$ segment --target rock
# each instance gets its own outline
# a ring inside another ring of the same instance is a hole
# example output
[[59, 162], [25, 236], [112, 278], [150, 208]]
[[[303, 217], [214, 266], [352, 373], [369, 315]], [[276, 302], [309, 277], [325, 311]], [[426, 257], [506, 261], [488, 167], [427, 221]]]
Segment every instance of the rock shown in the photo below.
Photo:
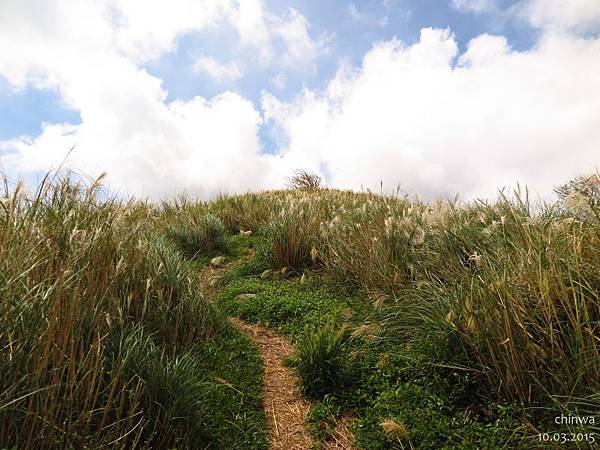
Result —
[[240, 294], [235, 297], [236, 298], [234, 299], [239, 301], [253, 299], [257, 297], [257, 294], [249, 293], [245, 293], [247, 294]]
[[219, 267], [223, 265], [225, 258], [224, 256], [218, 256], [211, 259], [210, 264], [211, 265], [215, 267]]
[[272, 271], [271, 269], [267, 269], [261, 273], [260, 278], [264, 280], [265, 279], [269, 277], [271, 275]]
[[281, 271], [277, 270], [279, 271], [276, 271], [272, 272], [271, 277], [276, 280], [279, 280], [283, 278], [281, 274]]

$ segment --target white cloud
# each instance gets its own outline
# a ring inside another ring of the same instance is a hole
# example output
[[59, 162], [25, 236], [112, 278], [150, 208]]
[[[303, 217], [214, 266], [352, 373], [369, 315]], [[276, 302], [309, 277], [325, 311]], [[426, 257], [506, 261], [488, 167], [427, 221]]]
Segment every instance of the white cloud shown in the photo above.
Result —
[[451, 0], [451, 6], [460, 11], [479, 13], [495, 13], [506, 20], [523, 19], [535, 27], [550, 31], [575, 32], [583, 33], [588, 32], [600, 32], [600, 2], [596, 0], [521, 0], [508, 7], [502, 8], [502, 3], [497, 0]]
[[172, 0], [167, 2], [158, 0], [101, 0], [100, 3], [105, 3], [112, 20], [111, 21], [114, 28], [115, 43], [128, 57], [140, 61], [158, 58], [161, 54], [174, 48], [178, 37], [184, 34], [205, 29], [226, 18], [233, 7], [232, 0]]
[[283, 63], [289, 66], [304, 67], [309, 66], [313, 66], [316, 58], [320, 55], [327, 52], [328, 35], [324, 34], [320, 35], [316, 40], [311, 38], [309, 31], [309, 25], [304, 16], [294, 9], [290, 9], [287, 17], [273, 19], [271, 26], [273, 30], [273, 34], [280, 38], [284, 45], [284, 53], [280, 56]]
[[276, 89], [281, 90], [285, 89], [287, 85], [287, 79], [286, 75], [282, 73], [278, 73], [275, 77], [271, 78], [270, 82]]
[[429, 196], [459, 192], [467, 197], [494, 196], [497, 188], [519, 182], [527, 184], [547, 196], [554, 185], [575, 174], [600, 166], [600, 80], [595, 74], [600, 73], [600, 40], [548, 34], [531, 51], [519, 52], [510, 49], [504, 37], [483, 35], [471, 41], [466, 52], [460, 56], [454, 37], [446, 30], [423, 29], [419, 43], [407, 47], [399, 41], [380, 42], [366, 54], [360, 70], [340, 73], [322, 93], [306, 91], [292, 103], [283, 103], [266, 93], [263, 98], [264, 118], [277, 122], [290, 141], [278, 162], [283, 166], [305, 165], [314, 168], [325, 167], [334, 186], [358, 188], [365, 187], [378, 188], [380, 179], [391, 190], [399, 183], [409, 190]]
[[262, 0], [240, 0], [238, 8], [232, 10], [229, 19], [237, 32], [243, 45], [253, 47], [259, 50], [258, 57], [263, 62], [269, 62], [273, 57], [273, 51], [269, 28], [267, 23], [270, 19], [265, 10]]
[[[277, 71], [285, 76], [284, 67], [310, 67], [326, 48], [325, 38], [311, 38], [309, 23], [294, 9], [281, 17], [270, 14], [259, 0], [228, 0], [195, 2], [180, 0], [170, 12], [157, 3], [131, 3], [127, 0], [81, 0], [77, 2], [37, 2], [33, 0], [5, 0], [0, 3], [0, 73], [14, 88], [54, 89], [68, 106], [80, 112], [81, 124], [45, 124], [40, 136], [25, 136], [0, 143], [4, 166], [14, 172], [45, 170], [60, 163], [71, 146], [77, 145], [66, 165], [94, 175], [108, 170], [111, 186], [134, 194], [160, 197], [183, 189], [206, 196], [222, 191], [236, 192], [277, 186], [293, 168], [325, 169], [335, 187], [378, 187], [380, 179], [391, 189], [399, 182], [412, 191], [429, 195], [460, 192], [467, 196], [493, 196], [497, 187], [519, 181], [548, 194], [555, 183], [600, 165], [600, 39], [579, 34], [591, 30], [597, 10], [580, 0], [581, 9], [564, 9], [565, 16], [535, 9], [540, 0], [529, 0], [524, 10], [531, 23], [543, 29], [536, 47], [522, 53], [511, 49], [505, 37], [484, 34], [474, 39], [462, 55], [450, 30], [423, 29], [419, 43], [408, 46], [397, 40], [378, 42], [365, 56], [360, 68], [344, 63], [322, 92], [306, 90], [294, 101], [285, 103], [265, 92], [260, 109], [238, 94], [226, 92], [211, 99], [197, 97], [188, 101], [169, 102], [160, 80], [141, 69], [141, 63], [174, 49], [182, 34], [231, 23], [245, 48], [252, 50], [265, 63], [283, 62]], [[260, 128], [266, 119], [279, 125], [283, 149], [275, 155], [261, 155]], [[212, 70], [215, 76], [237, 76], [234, 61], [225, 64], [204, 60], [203, 70]], [[275, 77], [275, 86], [285, 78]], [[544, 0], [549, 7], [555, 0]]]
[[317, 57], [327, 51], [327, 37], [324, 33], [315, 39], [310, 35], [308, 22], [305, 17], [293, 8], [289, 9], [287, 15], [280, 16], [274, 15], [266, 11], [262, 0], [239, 0], [239, 7], [230, 14], [230, 20], [240, 37], [242, 44], [258, 50], [257, 59], [264, 64], [276, 62], [284, 66], [301, 67], [312, 67]]
[[455, 9], [463, 11], [468, 11], [478, 13], [487, 12], [494, 9], [495, 5], [495, 0], [451, 0], [451, 4]]
[[236, 62], [222, 63], [212, 58], [205, 56], [201, 56], [196, 60], [192, 66], [192, 69], [196, 72], [206, 74], [217, 81], [223, 82], [239, 80], [243, 75], [243, 70]]
[[[65, 165], [94, 175], [107, 170], [110, 186], [138, 195], [157, 197], [183, 189], [207, 196], [220, 191], [238, 191], [269, 186], [285, 176], [272, 168], [273, 156], [262, 155], [259, 131], [262, 119], [253, 104], [237, 94], [226, 92], [210, 100], [198, 97], [186, 102], [166, 102], [167, 94], [160, 79], [148, 74], [140, 65], [175, 49], [181, 35], [230, 24], [239, 35], [241, 46], [259, 55], [260, 62], [304, 69], [311, 67], [319, 53], [324, 50], [323, 41], [311, 38], [307, 20], [294, 9], [280, 17], [265, 11], [262, 0], [175, 0], [167, 3], [154, 0], [83, 0], [69, 3], [57, 1], [39, 3], [34, 0], [5, 0], [0, 5], [0, 74], [16, 89], [32, 88], [56, 90], [65, 104], [81, 114], [81, 124], [44, 124], [40, 136], [26, 136], [0, 142], [5, 166], [15, 173], [50, 169], [59, 165], [70, 148], [76, 146]], [[220, 81], [231, 81], [242, 77], [243, 66], [235, 61], [223, 63], [202, 55], [192, 67]]]
[[363, 14], [359, 12], [355, 4], [354, 3], [350, 3], [348, 7], [348, 13], [353, 20], [353, 21], [358, 22], [362, 21], [364, 18]]
[[600, 31], [600, 2], [596, 0], [525, 0], [522, 5], [524, 11], [530, 22], [536, 27], [558, 31], [578, 31], [582, 32], [595, 31]]
[[[81, 124], [46, 124], [39, 136], [17, 138], [0, 143], [5, 167], [15, 173], [49, 169], [61, 163], [69, 149], [76, 146], [65, 165], [93, 175], [108, 170], [111, 187], [139, 195], [157, 197], [183, 189], [206, 196], [222, 191], [240, 191], [264, 186], [269, 167], [269, 157], [262, 155], [258, 132], [262, 119], [252, 103], [237, 94], [226, 92], [210, 100], [198, 97], [188, 101], [167, 103], [161, 81], [138, 66], [139, 59], [123, 49], [137, 47], [143, 33], [135, 31], [127, 41], [124, 23], [110, 15], [116, 5], [96, 1], [46, 4], [44, 9], [31, 14], [38, 2], [17, 0], [0, 3], [0, 72], [14, 87], [23, 88], [30, 85], [58, 91], [68, 106], [80, 112]], [[188, 29], [189, 23], [182, 18], [182, 28], [167, 26], [164, 32], [153, 30], [158, 48], [167, 49], [173, 45], [172, 38]]]

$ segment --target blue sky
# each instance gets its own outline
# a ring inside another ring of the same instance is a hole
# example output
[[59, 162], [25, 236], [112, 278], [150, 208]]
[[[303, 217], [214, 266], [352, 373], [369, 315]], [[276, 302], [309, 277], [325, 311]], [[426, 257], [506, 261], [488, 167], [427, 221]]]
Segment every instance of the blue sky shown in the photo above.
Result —
[[[600, 95], [597, 78], [586, 75], [595, 71], [599, 55], [600, 5], [594, 0], [575, 0], [569, 4], [556, 0], [388, 0], [336, 1], [215, 0], [160, 2], [108, 0], [88, 4], [83, 0], [71, 8], [57, 0], [46, 2], [42, 12], [34, 1], [7, 0], [0, 8], [0, 86], [0, 155], [10, 176], [25, 176], [52, 168], [70, 146], [78, 147], [69, 165], [92, 173], [107, 170], [114, 188], [141, 195], [163, 196], [182, 189], [205, 196], [220, 191], [240, 191], [280, 186], [285, 174], [299, 165], [322, 173], [333, 186], [351, 187], [399, 183], [428, 197], [459, 192], [469, 197], [493, 195], [497, 187], [525, 181], [544, 194], [573, 174], [596, 168], [600, 162], [594, 150], [600, 141], [593, 129]], [[556, 146], [577, 143], [580, 163], [556, 155]], [[527, 170], [528, 165], [543, 158], [549, 161], [543, 176]], [[562, 67], [561, 58], [570, 59], [570, 67]], [[565, 86], [578, 86], [565, 97]], [[493, 160], [497, 170], [486, 169]], [[171, 173], [179, 182], [168, 181]]]

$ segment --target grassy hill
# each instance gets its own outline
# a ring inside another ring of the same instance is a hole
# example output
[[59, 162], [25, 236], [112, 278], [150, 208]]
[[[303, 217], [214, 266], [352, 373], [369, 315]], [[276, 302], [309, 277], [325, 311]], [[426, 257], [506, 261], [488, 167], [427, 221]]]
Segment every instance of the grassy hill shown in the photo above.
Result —
[[[179, 200], [158, 205], [139, 201], [122, 202], [101, 194], [99, 182], [86, 186], [64, 179], [43, 184], [35, 195], [24, 195], [19, 186], [5, 191], [0, 214], [0, 448], [267, 448], [266, 422], [262, 404], [262, 364], [255, 345], [228, 324], [227, 314], [275, 328], [295, 342], [298, 352], [288, 363], [299, 373], [303, 392], [313, 403], [308, 425], [318, 440], [325, 441], [341, 418], [348, 419], [357, 446], [369, 449], [405, 448], [532, 448], [586, 447], [599, 426], [556, 423], [556, 416], [594, 417], [600, 409], [600, 223], [594, 206], [531, 205], [524, 195], [503, 198], [493, 203], [424, 202], [407, 198], [315, 188], [265, 192], [219, 198], [210, 203]], [[237, 263], [219, 282], [217, 304], [210, 304], [200, 293], [199, 271], [216, 255]], [[564, 433], [569, 443], [555, 439], [553, 432]]]

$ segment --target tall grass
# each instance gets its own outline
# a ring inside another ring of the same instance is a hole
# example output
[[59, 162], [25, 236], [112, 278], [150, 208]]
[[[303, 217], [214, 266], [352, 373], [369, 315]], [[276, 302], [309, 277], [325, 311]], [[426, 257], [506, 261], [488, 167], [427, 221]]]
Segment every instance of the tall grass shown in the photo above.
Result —
[[[569, 411], [597, 409], [600, 383], [600, 215], [595, 205], [531, 204], [525, 193], [501, 197], [495, 202], [420, 201], [401, 197], [323, 189], [276, 191], [220, 198], [210, 203], [183, 200], [158, 207], [142, 202], [122, 202], [98, 196], [98, 182], [88, 188], [65, 179], [45, 184], [32, 196], [25, 195], [19, 186], [6, 190], [0, 205], [0, 381], [0, 447], [41, 448], [72, 446], [142, 448], [196, 447], [207, 442], [205, 394], [212, 389], [199, 352], [203, 344], [224, 334], [223, 319], [192, 289], [190, 266], [184, 257], [212, 251], [226, 232], [253, 231], [259, 238], [256, 267], [302, 271], [315, 266], [348, 288], [364, 290], [375, 302], [382, 344], [417, 362], [457, 370], [469, 370], [478, 384], [478, 393], [494, 400], [515, 400], [526, 406], [559, 407]], [[328, 360], [327, 339], [312, 344], [324, 356], [314, 361]], [[332, 359], [341, 361], [335, 350]]]
[[264, 233], [267, 237], [266, 243], [262, 248], [263, 257], [273, 269], [282, 269], [286, 267], [297, 270], [301, 270], [307, 267], [316, 265], [318, 257], [318, 252], [316, 248], [319, 228], [319, 212], [311, 208], [311, 204], [289, 202], [283, 206], [279, 212], [272, 215], [264, 227]]
[[299, 374], [302, 393], [310, 397], [320, 399], [329, 394], [338, 393], [349, 386], [352, 382], [353, 373], [352, 362], [348, 348], [350, 336], [346, 328], [335, 329], [331, 326], [328, 326], [309, 336], [299, 343], [296, 356], [291, 362]]
[[[519, 400], [527, 405], [538, 402], [549, 394], [558, 395], [587, 394], [600, 386], [600, 356], [597, 343], [600, 317], [598, 224], [576, 221], [552, 208], [546, 208], [533, 214], [529, 203], [518, 198], [513, 201], [504, 199], [493, 205], [477, 204], [454, 210], [446, 216], [445, 222], [426, 231], [424, 243], [415, 262], [415, 282], [405, 290], [398, 293], [398, 303], [390, 308], [389, 328], [404, 334], [408, 331], [414, 336], [430, 336], [433, 330], [438, 330], [441, 336], [457, 336], [469, 359], [465, 362], [481, 372], [495, 389], [497, 395]], [[409, 331], [401, 321], [402, 314], [415, 317]]]
[[110, 198], [101, 200], [98, 194], [99, 182], [87, 187], [65, 178], [52, 183], [45, 181], [34, 195], [25, 195], [20, 184], [4, 192], [0, 207], [0, 393], [0, 447], [37, 448], [164, 448], [206, 445], [206, 430], [202, 430], [203, 396], [207, 388], [196, 350], [200, 344], [222, 333], [223, 321], [208, 304], [191, 289], [189, 268], [174, 245], [165, 239], [159, 225], [163, 223], [156, 209], [142, 202], [123, 203]]

